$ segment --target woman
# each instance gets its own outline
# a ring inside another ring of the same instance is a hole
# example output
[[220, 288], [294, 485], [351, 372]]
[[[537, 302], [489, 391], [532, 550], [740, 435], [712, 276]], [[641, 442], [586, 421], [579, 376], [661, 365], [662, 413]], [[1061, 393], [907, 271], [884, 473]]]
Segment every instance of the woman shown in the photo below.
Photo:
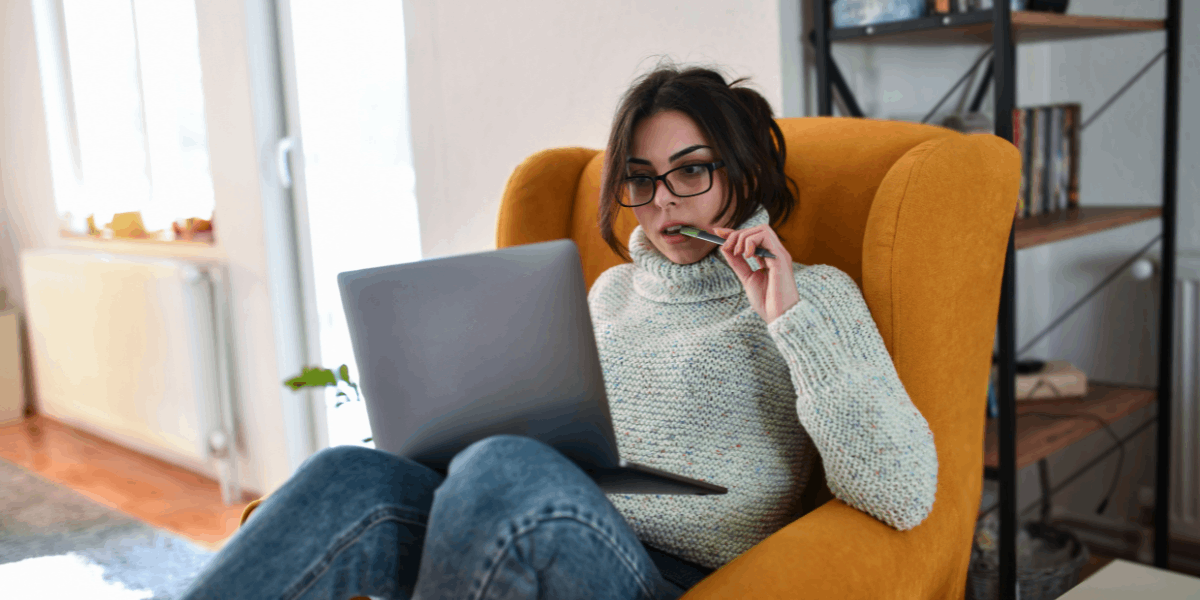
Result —
[[[770, 224], [784, 222], [797, 202], [786, 174], [784, 139], [764, 98], [711, 70], [661, 68], [638, 80], [621, 101], [608, 145], [599, 213], [600, 232], [618, 254], [627, 253], [612, 232], [621, 205], [631, 207], [639, 224], [629, 238], [629, 262], [602, 273], [588, 297], [620, 454], [628, 460], [719, 483], [730, 492], [712, 496], [605, 495], [577, 466], [543, 443], [519, 436], [497, 436], [475, 443], [454, 458], [446, 476], [389, 453], [354, 447], [330, 448], [314, 455], [252, 515], [184, 598], [347, 598], [358, 595], [387, 598], [676, 598], [702, 578], [799, 516], [797, 502], [819, 451], [833, 495], [899, 530], [919, 525], [933, 507], [938, 460], [928, 425], [906, 394], [857, 286], [836, 267], [796, 265]], [[675, 233], [678, 225], [690, 225], [727, 238], [720, 246]], [[775, 258], [749, 258], [761, 247]]]

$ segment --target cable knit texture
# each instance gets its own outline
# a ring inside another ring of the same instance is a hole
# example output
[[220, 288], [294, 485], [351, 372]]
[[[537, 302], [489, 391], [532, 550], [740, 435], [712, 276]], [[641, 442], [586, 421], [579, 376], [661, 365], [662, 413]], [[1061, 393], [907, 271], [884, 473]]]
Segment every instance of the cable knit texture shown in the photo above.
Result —
[[[629, 238], [632, 263], [615, 266], [596, 279], [588, 298], [621, 457], [628, 460], [723, 485], [728, 494], [707, 496], [609, 494], [609, 498], [645, 543], [705, 566], [718, 568], [800, 516], [798, 501], [811, 473], [816, 451], [823, 458], [828, 487], [837, 498], [902, 531], [916, 526], [930, 513], [936, 489], [938, 464], [932, 433], [906, 392], [854, 279], [835, 267], [792, 265], [801, 300], [769, 325], [753, 310], [737, 277], [718, 251], [691, 265], [674, 264], [654, 248], [639, 225]], [[738, 228], [749, 228], [769, 221], [762, 208]]]

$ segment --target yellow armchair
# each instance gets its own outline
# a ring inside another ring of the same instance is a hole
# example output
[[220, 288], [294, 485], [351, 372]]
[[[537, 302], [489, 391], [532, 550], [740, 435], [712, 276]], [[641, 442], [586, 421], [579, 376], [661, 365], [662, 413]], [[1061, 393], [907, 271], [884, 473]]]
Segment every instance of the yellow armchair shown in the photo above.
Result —
[[[858, 283], [909, 395], [931, 425], [939, 458], [938, 490], [931, 515], [916, 528], [902, 533], [830, 496], [820, 469], [801, 500], [807, 513], [703, 580], [685, 595], [686, 599], [729, 598], [912, 598], [963, 599], [982, 482], [986, 392], [997, 320], [1003, 266], [1020, 184], [1020, 154], [1010, 143], [993, 135], [965, 135], [937, 127], [899, 122], [825, 117], [778, 119], [788, 145], [787, 171], [799, 187], [799, 209], [778, 231], [794, 260], [802, 264], [831, 264], [843, 270]], [[596, 221], [602, 154], [598, 150], [567, 148], [538, 152], [519, 166], [509, 180], [499, 212], [497, 246], [504, 247], [570, 237], [578, 245], [588, 286], [605, 270], [623, 261], [601, 240]], [[619, 239], [626, 240], [637, 223], [631, 210], [624, 210], [615, 227]]]
[[[684, 596], [691, 600], [712, 598], [963, 599], [982, 482], [986, 387], [990, 370], [1006, 245], [1013, 221], [1020, 180], [1020, 155], [1010, 143], [991, 135], [965, 135], [937, 127], [899, 122], [820, 117], [777, 120], [787, 141], [789, 174], [799, 186], [799, 210], [778, 230], [794, 260], [803, 264], [833, 264], [858, 282], [905, 387], [933, 431], [939, 462], [938, 490], [931, 514], [918, 527], [902, 533], [832, 497], [819, 467], [801, 499], [806, 514], [709, 576]], [[497, 246], [503, 247], [569, 238], [578, 245], [588, 286], [607, 268], [623, 262], [600, 238], [596, 221], [602, 154], [597, 149], [565, 148], [538, 152], [519, 165], [507, 184], [498, 217]], [[637, 223], [628, 209], [617, 219], [616, 234], [625, 241]], [[247, 506], [243, 522], [260, 502]]]

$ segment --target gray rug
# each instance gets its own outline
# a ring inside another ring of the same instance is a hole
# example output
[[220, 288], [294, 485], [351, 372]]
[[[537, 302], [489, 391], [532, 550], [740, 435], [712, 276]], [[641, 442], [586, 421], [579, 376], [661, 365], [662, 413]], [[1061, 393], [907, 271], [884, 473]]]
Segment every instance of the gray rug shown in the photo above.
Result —
[[179, 595], [215, 554], [177, 535], [156, 528], [99, 504], [76, 492], [11, 463], [0, 459], [0, 565], [37, 557], [53, 557], [71, 553], [103, 568], [103, 581], [117, 582], [132, 590], [150, 590], [154, 594], [141, 596], [155, 600], [169, 600]]

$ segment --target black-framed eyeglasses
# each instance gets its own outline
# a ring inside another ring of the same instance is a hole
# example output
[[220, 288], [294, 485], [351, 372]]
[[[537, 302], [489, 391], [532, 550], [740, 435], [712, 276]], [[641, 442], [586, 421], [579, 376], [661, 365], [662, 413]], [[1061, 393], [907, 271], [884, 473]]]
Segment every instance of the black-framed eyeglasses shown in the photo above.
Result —
[[662, 180], [673, 195], [682, 198], [700, 195], [710, 190], [713, 183], [713, 171], [724, 166], [724, 160], [710, 163], [690, 164], [678, 167], [658, 176], [643, 175], [627, 176], [624, 181], [628, 197], [617, 201], [624, 207], [638, 207], [649, 203], [654, 199], [658, 181]]

